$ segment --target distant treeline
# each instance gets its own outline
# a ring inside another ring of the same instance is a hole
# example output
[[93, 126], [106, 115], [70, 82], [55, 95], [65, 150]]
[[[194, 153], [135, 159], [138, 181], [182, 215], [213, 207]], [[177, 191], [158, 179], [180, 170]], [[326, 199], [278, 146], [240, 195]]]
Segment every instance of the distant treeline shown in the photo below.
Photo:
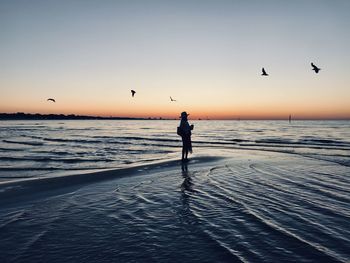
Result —
[[[108, 117], [92, 116], [76, 115], [72, 114], [68, 115], [60, 114], [38, 114], [40, 113], [32, 114], [19, 112], [17, 113], [0, 113], [0, 120], [144, 120], [144, 118], [119, 117]], [[150, 119], [152, 118], [147, 118]]]

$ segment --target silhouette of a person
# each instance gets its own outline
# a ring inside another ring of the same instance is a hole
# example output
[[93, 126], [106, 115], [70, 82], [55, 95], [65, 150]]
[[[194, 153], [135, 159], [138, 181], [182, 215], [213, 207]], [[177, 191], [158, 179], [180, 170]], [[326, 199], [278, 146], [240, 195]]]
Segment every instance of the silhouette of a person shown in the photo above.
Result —
[[186, 112], [182, 112], [180, 117], [181, 119], [179, 128], [180, 130], [180, 134], [182, 138], [183, 145], [182, 150], [182, 161], [188, 161], [188, 152], [192, 153], [191, 133], [191, 129], [192, 131], [194, 127], [194, 125], [189, 125], [188, 120], [188, 115]]

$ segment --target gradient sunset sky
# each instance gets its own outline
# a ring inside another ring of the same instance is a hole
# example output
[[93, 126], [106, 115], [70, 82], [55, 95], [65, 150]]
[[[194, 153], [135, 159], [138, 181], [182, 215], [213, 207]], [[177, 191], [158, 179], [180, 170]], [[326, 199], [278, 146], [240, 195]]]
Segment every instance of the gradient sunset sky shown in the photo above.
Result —
[[[287, 118], [290, 113], [297, 118], [350, 118], [350, 1], [346, 0], [240, 1], [233, 0], [161, 1], [144, 0], [76, 1], [36, 1], [0, 0], [0, 112], [57, 113], [111, 116], [164, 117], [178, 117], [181, 111], [187, 110], [193, 118]], [[311, 69], [311, 61], [322, 69], [317, 75]], [[271, 76], [265, 77], [260, 76], [263, 66]], [[45, 100], [51, 97], [58, 102], [50, 103]], [[131, 88], [137, 92], [133, 99], [130, 93]], [[178, 102], [170, 102], [169, 96], [173, 97]]]

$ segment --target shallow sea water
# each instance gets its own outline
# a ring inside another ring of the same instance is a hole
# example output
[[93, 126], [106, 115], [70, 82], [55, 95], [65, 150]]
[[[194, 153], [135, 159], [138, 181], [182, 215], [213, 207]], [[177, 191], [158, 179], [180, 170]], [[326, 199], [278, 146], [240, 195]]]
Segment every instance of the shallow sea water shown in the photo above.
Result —
[[[0, 181], [17, 180], [36, 177], [49, 177], [64, 174], [78, 173], [109, 168], [123, 168], [131, 165], [149, 163], [155, 161], [172, 159], [180, 156], [181, 141], [175, 130], [180, 121], [120, 120], [70, 120], [68, 121], [0, 121]], [[221, 150], [230, 149], [243, 149], [260, 150], [292, 153], [330, 161], [350, 166], [350, 121], [295, 121], [290, 124], [286, 121], [189, 121], [195, 125], [192, 139], [195, 153], [205, 153], [207, 149], [213, 148]]]
[[[300, 122], [291, 124], [280, 122], [195, 122], [194, 145], [195, 155], [187, 165], [169, 159], [178, 158], [180, 148], [177, 136], [169, 133], [175, 130], [177, 122], [165, 120], [161, 130], [156, 129], [164, 122], [158, 121], [130, 123], [132, 132], [120, 133], [103, 128], [102, 132], [116, 135], [102, 135], [114, 140], [131, 142], [128, 148], [140, 147], [142, 154], [130, 164], [120, 162], [117, 154], [109, 164], [129, 168], [120, 172], [116, 171], [113, 179], [86, 184], [82, 182], [63, 189], [43, 192], [40, 196], [34, 182], [24, 200], [17, 201], [16, 190], [0, 202], [0, 262], [350, 262], [350, 211], [349, 122]], [[66, 165], [67, 169], [82, 169], [85, 164], [95, 165], [92, 169], [100, 169], [104, 161], [68, 163], [56, 162], [40, 164], [44, 167]], [[43, 148], [48, 147], [53, 150], [79, 143], [41, 140]], [[60, 139], [70, 140], [78, 133], [72, 127], [78, 125], [71, 123], [72, 135], [62, 133]], [[48, 181], [62, 170], [56, 169], [38, 181]], [[30, 172], [36, 171], [36, 162], [19, 163], [31, 167]], [[92, 140], [92, 132], [87, 130], [89, 136], [81, 134], [81, 140]], [[91, 150], [107, 144], [89, 142]], [[58, 138], [59, 133], [47, 133], [46, 138]], [[1, 165], [15, 168], [16, 161], [12, 161]], [[0, 188], [0, 197], [5, 196], [6, 188]], [[215, 126], [216, 136], [207, 137]], [[26, 155], [35, 158], [35, 151], [29, 151]], [[26, 185], [20, 181], [14, 184], [20, 188]], [[157, 153], [156, 149], [165, 149], [168, 153]], [[13, 137], [2, 140], [17, 141]], [[40, 149], [30, 144], [29, 149]], [[112, 121], [111, 129], [117, 125]], [[13, 153], [8, 150], [8, 158]], [[93, 125], [82, 122], [89, 127]]]

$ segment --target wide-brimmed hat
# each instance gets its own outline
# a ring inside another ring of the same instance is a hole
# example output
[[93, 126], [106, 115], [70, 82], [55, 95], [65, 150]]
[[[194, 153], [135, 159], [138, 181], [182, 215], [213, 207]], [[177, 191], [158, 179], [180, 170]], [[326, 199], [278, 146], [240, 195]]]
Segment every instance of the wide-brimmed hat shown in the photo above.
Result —
[[186, 116], [186, 117], [190, 115], [191, 114], [187, 114], [187, 112], [183, 111], [185, 112], [182, 112], [180, 117], [178, 118], [182, 118]]

